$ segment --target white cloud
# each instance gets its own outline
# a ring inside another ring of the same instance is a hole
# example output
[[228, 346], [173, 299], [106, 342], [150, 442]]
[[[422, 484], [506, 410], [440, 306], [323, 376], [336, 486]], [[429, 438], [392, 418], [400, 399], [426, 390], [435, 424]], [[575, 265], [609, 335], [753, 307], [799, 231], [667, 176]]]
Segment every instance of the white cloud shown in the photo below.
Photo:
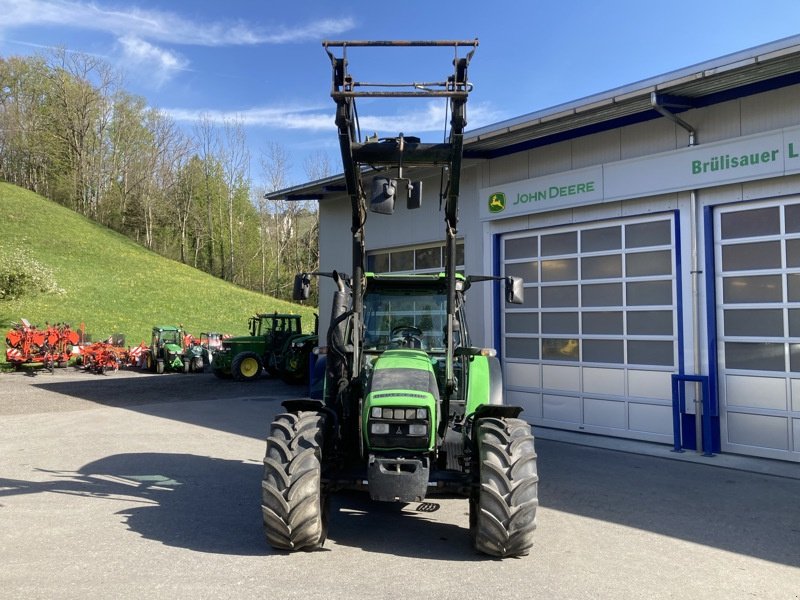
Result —
[[39, 26], [48, 25], [106, 32], [119, 37], [131, 37], [181, 45], [220, 46], [289, 43], [313, 40], [342, 33], [355, 26], [352, 18], [324, 19], [293, 27], [276, 25], [256, 27], [242, 21], [220, 22], [200, 22], [191, 20], [171, 12], [128, 7], [117, 10], [101, 7], [96, 4], [74, 0], [0, 0], [0, 11], [3, 15], [0, 25], [0, 30], [33, 25]]
[[176, 53], [156, 46], [133, 36], [123, 36], [119, 41], [122, 48], [123, 56], [122, 61], [124, 65], [136, 72], [145, 73], [150, 80], [159, 85], [171, 78], [175, 72], [187, 69], [189, 61]]
[[[274, 106], [272, 107], [258, 107], [237, 111], [225, 111], [202, 109], [183, 109], [179, 108], [163, 109], [163, 112], [177, 121], [186, 122], [195, 122], [205, 119], [220, 123], [234, 121], [246, 126], [264, 127], [287, 130], [302, 130], [315, 132], [326, 131], [335, 132], [334, 109], [326, 110], [321, 107], [302, 107]], [[382, 137], [396, 135], [401, 132], [411, 136], [420, 133], [440, 132], [442, 137], [446, 126], [449, 131], [449, 122], [445, 123], [446, 105], [442, 102], [428, 102], [422, 110], [405, 112], [387, 116], [365, 116], [360, 118], [360, 127], [363, 135], [370, 135], [375, 131]], [[468, 107], [469, 129], [473, 129], [502, 120], [506, 116], [485, 104], [477, 104]]]

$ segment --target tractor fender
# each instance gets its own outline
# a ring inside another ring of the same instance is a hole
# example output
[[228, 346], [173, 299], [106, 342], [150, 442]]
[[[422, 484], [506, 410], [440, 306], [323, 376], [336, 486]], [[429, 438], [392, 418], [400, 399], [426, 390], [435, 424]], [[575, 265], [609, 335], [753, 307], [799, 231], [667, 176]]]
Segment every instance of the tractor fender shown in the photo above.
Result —
[[500, 406], [504, 404], [503, 377], [500, 362], [495, 356], [484, 356], [478, 355], [471, 358], [469, 365], [469, 379], [467, 391], [467, 403], [466, 410], [467, 414], [475, 412], [479, 406], [486, 405]]

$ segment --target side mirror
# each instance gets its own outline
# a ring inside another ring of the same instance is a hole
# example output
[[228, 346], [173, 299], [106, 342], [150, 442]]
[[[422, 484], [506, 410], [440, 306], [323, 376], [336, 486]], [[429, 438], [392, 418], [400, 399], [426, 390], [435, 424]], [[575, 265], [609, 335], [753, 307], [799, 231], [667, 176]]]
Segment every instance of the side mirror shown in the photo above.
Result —
[[508, 276], [505, 280], [505, 290], [506, 302], [512, 304], [522, 304], [524, 301], [524, 295], [523, 278], [512, 276]]
[[311, 289], [311, 281], [309, 275], [305, 273], [300, 273], [295, 276], [293, 291], [293, 300], [298, 301], [306, 300], [310, 297]]
[[380, 214], [392, 215], [394, 211], [395, 198], [396, 192], [396, 181], [387, 178], [379, 177], [374, 177], [372, 183], [370, 202], [370, 211]]

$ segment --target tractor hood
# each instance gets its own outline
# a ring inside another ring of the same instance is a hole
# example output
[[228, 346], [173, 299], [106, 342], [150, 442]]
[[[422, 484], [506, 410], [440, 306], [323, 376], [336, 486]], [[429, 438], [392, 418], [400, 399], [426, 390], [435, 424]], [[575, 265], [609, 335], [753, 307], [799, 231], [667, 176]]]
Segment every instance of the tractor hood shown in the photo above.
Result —
[[227, 338], [223, 340], [220, 347], [223, 349], [229, 349], [233, 345], [244, 343], [251, 343], [255, 340], [257, 342], [263, 339], [259, 336], [244, 335], [240, 336], [234, 336]]
[[370, 379], [362, 416], [367, 445], [372, 449], [417, 450], [429, 450], [433, 448], [438, 414], [439, 395], [437, 383], [429, 356], [420, 350], [396, 349], [386, 351], [375, 361]]

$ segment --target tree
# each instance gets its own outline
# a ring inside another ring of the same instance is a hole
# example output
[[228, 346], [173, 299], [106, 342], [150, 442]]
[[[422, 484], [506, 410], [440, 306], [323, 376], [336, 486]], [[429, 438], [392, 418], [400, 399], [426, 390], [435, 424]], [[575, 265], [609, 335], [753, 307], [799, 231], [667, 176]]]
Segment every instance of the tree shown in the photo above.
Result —
[[228, 266], [229, 280], [235, 282], [237, 278], [236, 274], [235, 245], [234, 241], [235, 229], [239, 222], [236, 207], [236, 199], [248, 198], [249, 194], [249, 169], [250, 157], [245, 134], [241, 122], [231, 121], [224, 124], [220, 158], [222, 165], [227, 189], [226, 208], [228, 243]]
[[62, 151], [60, 166], [63, 170], [59, 188], [62, 202], [88, 216], [95, 217], [100, 197], [104, 190], [102, 177], [106, 146], [103, 142], [107, 127], [110, 122], [113, 103], [111, 98], [118, 84], [118, 78], [108, 64], [94, 56], [59, 49], [53, 53], [50, 66], [53, 95], [53, 101], [50, 105], [48, 124]]
[[[268, 289], [273, 290], [276, 297], [281, 297], [286, 284], [284, 273], [281, 268], [281, 264], [285, 256], [284, 250], [294, 230], [294, 206], [288, 201], [276, 199], [268, 199], [261, 207], [261, 222], [260, 233], [262, 264], [262, 281], [266, 281], [266, 272], [270, 245], [272, 253], [272, 277], [271, 284]], [[290, 166], [288, 154], [284, 147], [275, 142], [270, 142], [267, 147], [266, 154], [261, 155], [261, 165], [266, 183], [266, 194], [287, 187], [287, 179]]]

